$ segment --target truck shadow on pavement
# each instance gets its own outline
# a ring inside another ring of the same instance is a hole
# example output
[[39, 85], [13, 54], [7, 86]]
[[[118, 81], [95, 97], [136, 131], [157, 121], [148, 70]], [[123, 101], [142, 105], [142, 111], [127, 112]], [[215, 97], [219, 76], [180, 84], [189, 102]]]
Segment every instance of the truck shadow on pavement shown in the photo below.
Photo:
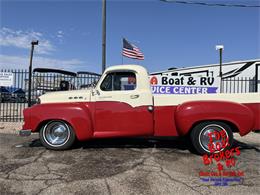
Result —
[[[194, 150], [189, 140], [185, 138], [163, 138], [159, 139], [139, 138], [107, 138], [105, 139], [97, 139], [85, 141], [82, 142], [78, 141], [74, 144], [72, 149], [80, 149], [78, 148], [86, 149], [90, 149], [111, 148], [136, 148], [140, 149], [145, 148], [166, 148], [171, 149], [169, 148], [180, 150], [182, 151], [187, 150], [194, 154], [197, 154]], [[239, 147], [241, 151], [242, 150], [245, 150], [252, 149], [260, 153], [260, 149], [252, 145], [236, 140], [234, 140], [233, 145], [233, 147]], [[42, 145], [39, 139], [36, 139], [29, 143], [29, 147], [42, 147]]]
[[257, 152], [260, 152], [260, 149], [253, 145], [248, 144], [243, 142], [237, 141], [239, 140], [234, 140], [233, 147], [238, 147], [241, 149], [239, 150], [244, 150], [253, 149]]

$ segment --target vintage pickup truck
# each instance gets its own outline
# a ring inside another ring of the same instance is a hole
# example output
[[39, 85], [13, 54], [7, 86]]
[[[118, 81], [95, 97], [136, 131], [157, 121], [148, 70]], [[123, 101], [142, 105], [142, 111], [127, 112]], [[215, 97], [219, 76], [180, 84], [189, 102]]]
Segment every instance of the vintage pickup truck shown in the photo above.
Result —
[[209, 142], [220, 146], [214, 151], [218, 152], [232, 146], [233, 138], [233, 132], [237, 132], [242, 136], [246, 135], [252, 130], [260, 130], [260, 93], [236, 94], [207, 94], [185, 95], [152, 95], [148, 72], [144, 67], [136, 65], [120, 65], [107, 68], [96, 86], [90, 89], [48, 93], [39, 97], [38, 104], [24, 110], [24, 121], [23, 130], [20, 131], [20, 135], [24, 136], [29, 135], [33, 132], [39, 132], [40, 139], [43, 145], [49, 149], [60, 150], [69, 149], [76, 140], [84, 140], [100, 138], [117, 137], [166, 137], [186, 136], [197, 152], [201, 154], [211, 153]]

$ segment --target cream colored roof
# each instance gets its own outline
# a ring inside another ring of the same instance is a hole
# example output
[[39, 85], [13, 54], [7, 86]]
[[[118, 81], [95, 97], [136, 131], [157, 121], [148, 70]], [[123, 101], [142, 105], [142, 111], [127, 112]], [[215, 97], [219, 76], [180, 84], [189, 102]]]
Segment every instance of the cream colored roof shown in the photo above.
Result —
[[116, 70], [132, 70], [137, 72], [141, 72], [143, 71], [147, 72], [147, 71], [143, 66], [137, 65], [116, 65], [114, 66], [108, 67], [105, 72], [108, 72]]

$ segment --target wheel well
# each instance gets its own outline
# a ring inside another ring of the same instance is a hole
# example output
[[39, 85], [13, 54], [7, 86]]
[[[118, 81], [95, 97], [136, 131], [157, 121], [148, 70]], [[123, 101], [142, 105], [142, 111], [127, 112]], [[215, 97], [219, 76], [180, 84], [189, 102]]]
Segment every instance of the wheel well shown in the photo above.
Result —
[[56, 119], [46, 119], [48, 120], [41, 121], [38, 125], [35, 132], [39, 132], [42, 127], [49, 122], [54, 120], [59, 121], [63, 121], [64, 122], [70, 126], [71, 126], [71, 124], [64, 120]]
[[35, 132], [39, 132], [42, 127], [47, 123], [50, 121], [51, 121], [51, 119], [49, 120], [45, 120], [40, 122], [37, 127]]
[[239, 130], [237, 126], [233, 123], [229, 121], [221, 120], [200, 120], [202, 121], [198, 121], [194, 123], [190, 129], [189, 134], [193, 128], [197, 125], [202, 122], [212, 121], [216, 121], [225, 123], [226, 124], [231, 128], [232, 132], [239, 132]]

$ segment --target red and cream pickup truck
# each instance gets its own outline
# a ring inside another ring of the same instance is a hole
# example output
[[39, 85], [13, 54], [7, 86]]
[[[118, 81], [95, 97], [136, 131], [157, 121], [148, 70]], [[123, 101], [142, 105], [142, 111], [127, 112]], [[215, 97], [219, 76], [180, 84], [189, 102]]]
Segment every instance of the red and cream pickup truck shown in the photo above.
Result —
[[[100, 138], [117, 137], [144, 137], [187, 136], [198, 153], [202, 154], [216, 152], [227, 149], [232, 146], [233, 136], [233, 132], [238, 132], [242, 137], [251, 131], [260, 129], [260, 93], [236, 94], [206, 94], [184, 95], [156, 95], [152, 93], [147, 71], [144, 67], [136, 65], [122, 65], [110, 67], [106, 70], [95, 87], [90, 89], [82, 90], [47, 93], [39, 98], [38, 104], [24, 110], [24, 121], [23, 130], [20, 131], [20, 135], [29, 135], [33, 132], [39, 132], [40, 139], [43, 145], [47, 148], [57, 150], [69, 149], [76, 140], [84, 140]], [[211, 149], [215, 147], [215, 151]]]

